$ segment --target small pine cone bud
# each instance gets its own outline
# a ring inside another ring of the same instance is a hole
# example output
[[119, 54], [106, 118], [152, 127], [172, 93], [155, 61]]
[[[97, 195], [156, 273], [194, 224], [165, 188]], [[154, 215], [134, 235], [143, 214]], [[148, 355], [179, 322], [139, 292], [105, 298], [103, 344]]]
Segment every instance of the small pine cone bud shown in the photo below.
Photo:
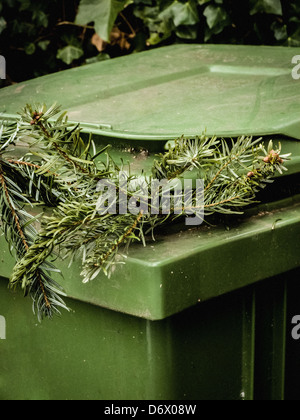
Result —
[[270, 162], [270, 158], [271, 157], [267, 156], [262, 160], [266, 163], [269, 163]]
[[278, 159], [279, 158], [279, 154], [277, 153], [273, 150], [270, 152], [271, 157], [274, 159]]
[[253, 171], [249, 171], [251, 172], [248, 172], [247, 177], [250, 178], [251, 178], [255, 175]]
[[34, 120], [33, 119], [30, 123], [31, 125], [35, 125], [36, 121]]

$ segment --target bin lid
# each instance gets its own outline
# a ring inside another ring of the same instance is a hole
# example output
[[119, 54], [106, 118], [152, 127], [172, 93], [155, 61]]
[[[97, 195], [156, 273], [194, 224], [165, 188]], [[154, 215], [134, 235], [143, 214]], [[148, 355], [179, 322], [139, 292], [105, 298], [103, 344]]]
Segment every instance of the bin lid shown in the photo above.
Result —
[[233, 137], [241, 135], [271, 135], [280, 134], [300, 140], [300, 80], [295, 80], [292, 76], [292, 71], [296, 65], [292, 63], [293, 56], [300, 55], [300, 49], [284, 47], [185, 44], [165, 47], [80, 67], [31, 80], [0, 90], [0, 111], [13, 116], [27, 103], [45, 103], [50, 106], [55, 102], [61, 103], [63, 110], [68, 110], [70, 120], [81, 123], [86, 131], [120, 139], [149, 140], [168, 140], [182, 135], [193, 136], [203, 134]]

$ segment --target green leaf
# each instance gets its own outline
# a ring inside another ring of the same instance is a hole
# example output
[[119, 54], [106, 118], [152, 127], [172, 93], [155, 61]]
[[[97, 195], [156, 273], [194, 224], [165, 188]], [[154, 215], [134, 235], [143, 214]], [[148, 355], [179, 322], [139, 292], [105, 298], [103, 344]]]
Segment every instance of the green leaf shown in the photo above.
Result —
[[69, 65], [75, 60], [78, 59], [83, 56], [84, 52], [81, 48], [76, 47], [72, 45], [69, 45], [65, 47], [59, 50], [58, 49], [57, 58], [61, 60], [66, 64]]
[[46, 14], [42, 11], [38, 10], [34, 10], [32, 18], [38, 26], [42, 26], [45, 28], [49, 27], [48, 26], [48, 18]]
[[297, 30], [293, 35], [288, 38], [288, 46], [293, 47], [300, 47], [300, 30]]
[[49, 40], [45, 40], [38, 42], [38, 44], [39, 48], [43, 50], [44, 51], [46, 51], [51, 41]]
[[271, 26], [272, 31], [273, 29], [274, 35], [277, 41], [284, 41], [288, 38], [287, 27], [286, 25], [281, 25], [279, 22], [275, 21]]
[[21, 3], [19, 7], [19, 10], [20, 12], [23, 11], [30, 9], [30, 7], [32, 3], [30, 0], [23, 0], [19, 3]]
[[176, 0], [159, 15], [165, 19], [171, 19], [176, 27], [183, 25], [193, 25], [199, 22], [199, 17], [196, 4], [192, 0], [185, 3], [181, 3]]
[[35, 53], [36, 49], [36, 47], [34, 43], [28, 43], [25, 47], [25, 53], [28, 55], [33, 55]]
[[250, 5], [251, 3], [251, 10], [250, 14], [253, 15], [258, 13], [262, 13], [273, 14], [282, 16], [283, 12], [281, 2], [280, 0], [251, 0]]
[[13, 7], [15, 6], [15, 0], [6, 0], [7, 5], [12, 8]]
[[208, 5], [210, 6], [207, 6], [203, 13], [206, 18], [209, 29], [212, 30], [212, 33], [217, 34], [221, 32], [229, 23], [229, 17], [227, 13], [224, 8], [212, 5]]
[[161, 23], [158, 28], [157, 26], [158, 31], [156, 32], [151, 32], [150, 36], [147, 40], [147, 44], [150, 45], [156, 45], [169, 38], [172, 34], [172, 28], [164, 22], [161, 22]]
[[183, 26], [179, 26], [176, 30], [175, 32], [178, 37], [182, 39], [191, 40], [195, 40], [197, 37], [197, 25], [187, 25]]
[[147, 42], [147, 45], [156, 45], [169, 38], [172, 34], [174, 27], [172, 20], [168, 18], [164, 18], [159, 12], [159, 7], [150, 7], [146, 6], [134, 10], [134, 15], [139, 18], [143, 20], [149, 31], [150, 35], [146, 42]]
[[135, 0], [132, 2], [136, 5], [142, 4], [145, 5], [150, 5], [151, 7], [152, 3], [152, 0]]
[[110, 56], [108, 54], [104, 53], [101, 53], [96, 56], [89, 58], [88, 57], [85, 61], [86, 64], [91, 64], [106, 60], [110, 59]]
[[155, 26], [151, 28], [154, 30], [152, 31], [149, 38], [146, 42], [150, 45], [156, 45], [165, 40], [169, 38], [172, 34], [173, 29], [173, 25], [169, 22], [167, 21], [163, 21], [158, 25], [156, 27], [156, 32], [155, 30]]
[[198, 4], [202, 6], [203, 5], [211, 1], [212, 0], [198, 0]]
[[0, 17], [0, 35], [6, 27], [7, 25], [7, 23], [3, 17]]
[[153, 7], [143, 6], [145, 7], [136, 7], [133, 11], [135, 16], [139, 18], [145, 22], [145, 24], [147, 24], [151, 21], [159, 20], [158, 17], [159, 12], [159, 8], [157, 6]]
[[105, 41], [109, 41], [111, 31], [117, 17], [119, 13], [123, 10], [125, 6], [131, 2], [127, 0], [81, 0], [78, 13], [76, 18], [75, 23], [81, 25], [86, 25], [94, 21], [95, 29], [96, 33]]

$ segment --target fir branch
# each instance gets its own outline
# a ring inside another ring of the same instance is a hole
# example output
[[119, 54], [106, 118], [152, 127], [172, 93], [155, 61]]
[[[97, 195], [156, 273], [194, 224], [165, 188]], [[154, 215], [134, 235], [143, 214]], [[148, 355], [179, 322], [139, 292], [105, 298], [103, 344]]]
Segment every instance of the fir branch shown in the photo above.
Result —
[[166, 179], [170, 180], [178, 177], [184, 173], [194, 168], [206, 167], [206, 166], [216, 162], [220, 159], [218, 155], [218, 146], [221, 142], [216, 137], [210, 138], [205, 136], [197, 137], [194, 139], [185, 138], [184, 136], [174, 142], [175, 143], [169, 143], [169, 150], [164, 154], [158, 155], [159, 159], [154, 162], [152, 173], [154, 179]]
[[[238, 196], [234, 196], [236, 197], [231, 197], [219, 202], [216, 202], [209, 204], [204, 205], [204, 208], [218, 207], [226, 203], [226, 204], [231, 203], [236, 200], [240, 199], [242, 197]], [[195, 207], [191, 207], [190, 210], [196, 209]]]
[[[5, 235], [6, 239], [16, 251], [16, 256], [17, 266], [30, 252], [31, 246], [38, 235], [33, 226], [34, 218], [22, 209], [18, 201], [14, 200], [14, 196], [21, 197], [20, 192], [15, 184], [7, 177], [3, 171], [1, 163], [0, 168], [1, 199], [0, 203], [1, 211], [1, 225]], [[44, 264], [44, 270], [39, 265], [30, 273], [26, 272], [15, 281], [13, 277], [10, 282], [10, 287], [15, 287], [20, 283], [25, 295], [30, 294], [34, 300], [34, 305], [37, 309], [39, 320], [45, 316], [51, 317], [54, 312], [58, 312], [57, 305], [61, 306], [67, 309], [60, 297], [63, 293], [61, 288], [44, 272], [50, 269], [49, 264]], [[26, 204], [25, 198], [23, 203]]]
[[[39, 319], [45, 316], [50, 317], [66, 306], [62, 299], [64, 295], [61, 287], [52, 280], [51, 273], [56, 270], [48, 261], [55, 251], [63, 258], [70, 258], [70, 265], [75, 257], [82, 260], [82, 275], [84, 283], [93, 280], [102, 272], [109, 276], [120, 261], [121, 254], [133, 242], [141, 241], [145, 246], [145, 235], [151, 233], [154, 239], [154, 230], [161, 226], [174, 223], [180, 217], [185, 217], [190, 211], [199, 209], [195, 190], [190, 204], [187, 208], [176, 209], [174, 195], [170, 190], [171, 214], [152, 214], [150, 204], [146, 215], [142, 209], [135, 214], [103, 214], [98, 212], [97, 203], [103, 193], [96, 188], [99, 180], [106, 179], [115, 184], [117, 193], [122, 192], [118, 174], [124, 170], [108, 155], [106, 146], [97, 153], [91, 137], [86, 143], [82, 140], [80, 126], [70, 126], [66, 114], [61, 112], [58, 106], [54, 105], [48, 109], [43, 105], [27, 106], [22, 111], [20, 120], [9, 126], [0, 128], [0, 153], [5, 154], [9, 147], [19, 140], [28, 144], [29, 152], [20, 159], [5, 159], [0, 154], [0, 188], [1, 226], [8, 242], [16, 251], [16, 263], [10, 282], [11, 287], [21, 286], [25, 294], [30, 294]], [[271, 141], [266, 150], [261, 139], [255, 140], [251, 137], [241, 137], [232, 141], [202, 136], [192, 139], [183, 137], [170, 144], [166, 153], [159, 154], [153, 165], [152, 176], [146, 177], [142, 174], [128, 174], [127, 181], [143, 195], [142, 199], [151, 203], [151, 182], [155, 180], [174, 180], [188, 177], [192, 170], [196, 178], [204, 180], [204, 207], [205, 217], [215, 214], [241, 214], [245, 207], [255, 203], [257, 193], [271, 182], [275, 173], [286, 171], [284, 164], [290, 155], [281, 155], [281, 145], [276, 149]], [[35, 219], [24, 210], [25, 204], [52, 206], [51, 214], [42, 218], [39, 233], [33, 226]], [[126, 193], [128, 202], [135, 194], [134, 188]], [[115, 198], [114, 207], [120, 208], [119, 198]]]
[[104, 255], [100, 257], [100, 262], [94, 265], [97, 267], [102, 267], [112, 254], [119, 249], [120, 246], [126, 241], [128, 237], [130, 237], [137, 227], [141, 220], [143, 216], [143, 211], [141, 211], [134, 222], [126, 231], [116, 242], [111, 244], [111, 247], [108, 252]]
[[[18, 234], [21, 240], [26, 251], [28, 251], [29, 247], [28, 243], [27, 242], [23, 231], [20, 224], [20, 219], [17, 213], [16, 206], [12, 201], [7, 185], [3, 172], [1, 164], [0, 166], [0, 181], [2, 188], [2, 193], [4, 193], [5, 198], [3, 201], [3, 206], [7, 205], [9, 210], [10, 210], [13, 222], [17, 229]], [[5, 209], [3, 209], [1, 213], [5, 215]]]

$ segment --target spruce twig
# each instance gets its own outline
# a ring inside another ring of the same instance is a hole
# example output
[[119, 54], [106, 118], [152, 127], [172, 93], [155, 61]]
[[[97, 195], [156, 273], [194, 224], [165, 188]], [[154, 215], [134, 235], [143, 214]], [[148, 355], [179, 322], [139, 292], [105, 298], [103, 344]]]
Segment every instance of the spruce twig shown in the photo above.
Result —
[[[21, 119], [10, 125], [3, 125], [0, 129], [0, 191], [1, 227], [11, 248], [15, 248], [16, 262], [10, 281], [11, 287], [21, 287], [26, 295], [30, 294], [39, 319], [52, 316], [66, 306], [62, 299], [64, 295], [61, 287], [51, 279], [51, 272], [58, 270], [46, 261], [56, 250], [62, 258], [70, 258], [70, 265], [74, 258], [81, 258], [83, 282], [94, 280], [102, 271], [109, 276], [120, 261], [120, 255], [133, 241], [141, 241], [145, 246], [145, 235], [164, 225], [173, 223], [198, 208], [195, 191], [189, 206], [176, 209], [174, 194], [170, 191], [171, 210], [169, 214], [151, 214], [152, 204], [148, 205], [148, 211], [140, 210], [135, 214], [102, 214], [96, 208], [104, 193], [97, 190], [98, 180], [108, 180], [115, 185], [117, 194], [124, 191], [119, 179], [119, 172], [124, 170], [108, 155], [106, 147], [97, 152], [91, 137], [86, 144], [82, 139], [80, 126], [70, 126], [66, 115], [56, 104], [47, 109], [45, 105], [27, 106], [21, 112]], [[272, 142], [265, 148], [261, 139], [254, 140], [250, 137], [241, 137], [231, 141], [203, 136], [192, 139], [183, 137], [170, 144], [167, 152], [159, 155], [153, 165], [151, 176], [146, 177], [142, 174], [127, 174], [128, 185], [134, 185], [146, 202], [151, 203], [151, 184], [153, 180], [175, 180], [190, 176], [192, 170], [204, 182], [204, 199], [203, 208], [206, 218], [216, 213], [225, 214], [241, 214], [244, 208], [256, 202], [256, 193], [271, 183], [275, 173], [285, 171], [284, 163], [290, 156], [281, 154], [281, 145], [276, 149]], [[51, 211], [50, 215], [42, 215], [38, 232], [35, 226], [37, 220], [24, 209], [28, 206], [47, 206]], [[19, 159], [4, 158], [8, 151], [19, 141], [28, 144], [28, 153]], [[117, 196], [112, 204], [118, 209], [121, 205]], [[127, 200], [133, 198], [136, 191], [129, 190]]]

